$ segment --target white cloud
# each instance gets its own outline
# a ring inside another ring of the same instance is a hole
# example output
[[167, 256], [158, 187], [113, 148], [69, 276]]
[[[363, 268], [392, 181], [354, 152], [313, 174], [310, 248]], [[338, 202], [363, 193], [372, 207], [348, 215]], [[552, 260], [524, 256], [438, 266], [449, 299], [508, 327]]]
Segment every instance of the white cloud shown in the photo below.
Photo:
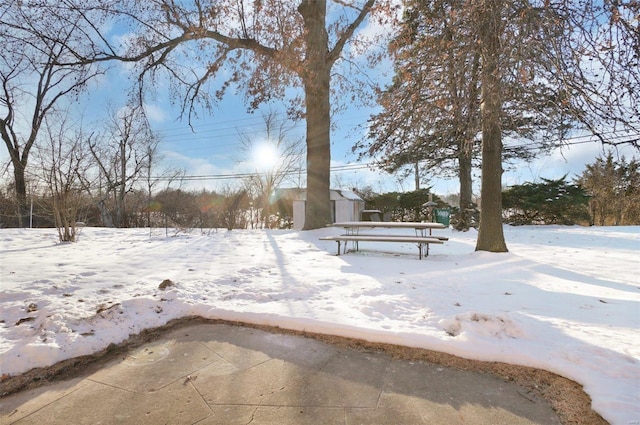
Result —
[[169, 114], [163, 109], [157, 105], [145, 103], [144, 108], [146, 114], [149, 120], [158, 123], [166, 122], [169, 118]]

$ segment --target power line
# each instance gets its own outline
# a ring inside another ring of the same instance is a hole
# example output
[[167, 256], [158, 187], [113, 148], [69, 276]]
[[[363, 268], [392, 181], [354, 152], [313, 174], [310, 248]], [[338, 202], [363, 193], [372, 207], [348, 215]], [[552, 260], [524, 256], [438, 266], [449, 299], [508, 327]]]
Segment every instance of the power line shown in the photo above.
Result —
[[[211, 181], [218, 180], [241, 179], [259, 176], [263, 173], [255, 172], [248, 172], [246, 173], [209, 174], [205, 175], [187, 175], [180, 178], [181, 181]], [[369, 168], [374, 164], [368, 163], [362, 164], [349, 164], [331, 167], [330, 170], [333, 172], [337, 172], [354, 171]], [[286, 173], [286, 175], [293, 175], [307, 171], [303, 168], [296, 168]], [[156, 176], [151, 179], [157, 181], [168, 180], [172, 180], [176, 179], [172, 177]]]
[[[242, 179], [262, 175], [258, 172], [249, 172], [247, 173], [211, 174], [205, 175], [186, 175], [181, 178], [182, 181], [208, 181], [238, 179]], [[561, 146], [568, 146], [599, 142], [601, 140], [593, 135], [584, 135], [582, 136], [577, 136], [565, 139], [561, 142], [557, 140], [549, 144], [561, 144]], [[348, 164], [338, 166], [330, 167], [330, 172], [344, 172], [375, 168], [378, 166], [373, 162], [364, 163]], [[625, 134], [612, 137], [607, 137], [608, 140], [622, 140], [613, 144], [635, 143], [640, 140], [640, 134]], [[298, 174], [307, 171], [303, 168], [298, 168], [285, 173], [288, 175]], [[538, 147], [522, 145], [518, 147], [514, 146], [513, 148], [536, 150]], [[172, 178], [157, 176], [159, 177], [152, 177], [153, 180], [169, 180]], [[602, 134], [605, 135], [615, 134], [616, 132], [613, 131]]]
[[[245, 128], [250, 129], [259, 125], [264, 126], [264, 121], [262, 117], [251, 117], [239, 119], [221, 121], [204, 124], [194, 127], [189, 131], [183, 127], [166, 128], [153, 131], [160, 136], [160, 143], [165, 144], [176, 142], [205, 142], [214, 139], [220, 139], [232, 137], [238, 137], [243, 135], [260, 134], [266, 133], [264, 129], [260, 129], [251, 131], [239, 131]], [[340, 125], [350, 128], [355, 128], [362, 124], [348, 124], [357, 118], [351, 115], [350, 117], [339, 121]], [[275, 115], [281, 117], [275, 120], [274, 124], [280, 124], [289, 121], [285, 113], [279, 113]], [[287, 129], [296, 129], [303, 128], [305, 124], [303, 120], [293, 122]], [[250, 121], [251, 122], [240, 125], [228, 125], [234, 123], [244, 122]], [[227, 146], [236, 145], [235, 141], [223, 144]]]

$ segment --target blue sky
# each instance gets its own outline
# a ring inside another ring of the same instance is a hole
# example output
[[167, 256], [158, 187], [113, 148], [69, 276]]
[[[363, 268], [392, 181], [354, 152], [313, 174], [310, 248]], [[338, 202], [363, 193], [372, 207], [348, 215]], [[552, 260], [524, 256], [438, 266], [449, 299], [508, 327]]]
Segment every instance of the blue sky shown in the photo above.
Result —
[[[198, 117], [192, 117], [192, 127], [188, 126], [187, 119], [179, 120], [180, 110], [169, 102], [169, 87], [160, 79], [155, 90], [155, 96], [148, 98], [146, 108], [153, 130], [160, 136], [160, 149], [164, 159], [163, 167], [183, 169], [187, 176], [206, 176], [183, 184], [184, 188], [218, 190], [227, 185], [237, 183], [236, 174], [251, 172], [257, 167], [247, 162], [250, 156], [241, 151], [240, 133], [259, 139], [264, 136], [264, 125], [261, 110], [251, 114], [247, 112], [243, 96], [230, 89], [225, 98], [216, 105], [212, 111], [198, 110]], [[354, 104], [333, 116], [334, 128], [331, 135], [332, 151], [332, 185], [336, 188], [346, 188], [371, 186], [375, 191], [406, 191], [415, 189], [413, 178], [402, 181], [395, 176], [369, 169], [362, 163], [357, 163], [357, 157], [351, 151], [351, 147], [366, 135], [366, 122], [375, 109]], [[530, 164], [521, 163], [507, 169], [502, 179], [507, 186], [545, 178], [557, 178], [567, 174], [571, 177], [583, 172], [585, 164], [593, 162], [604, 150], [598, 142], [573, 145], [543, 157]], [[112, 64], [113, 68], [108, 74], [91, 84], [88, 91], [73, 108], [83, 119], [84, 125], [97, 126], [108, 117], [108, 108], [124, 106], [130, 78], [128, 67], [121, 64]], [[458, 193], [458, 182], [454, 179], [449, 180], [434, 178], [425, 185], [432, 185], [438, 195]], [[391, 68], [387, 65], [369, 72], [370, 78], [379, 78], [383, 83]], [[293, 127], [290, 136], [304, 138], [305, 121], [290, 122]], [[263, 106], [262, 111], [277, 110], [281, 119], [286, 120], [283, 103]], [[474, 192], [479, 193], [479, 170], [475, 170]], [[361, 31], [366, 34], [380, 32], [379, 28], [368, 26]], [[623, 148], [620, 152], [629, 158], [635, 153], [629, 148]], [[6, 149], [1, 149], [0, 158], [4, 164], [8, 158]], [[114, 33], [113, 37], [123, 37]]]
[[[147, 104], [147, 112], [154, 130], [160, 137], [160, 146], [165, 166], [183, 169], [187, 176], [206, 176], [201, 179], [189, 181], [183, 187], [197, 189], [203, 188], [215, 190], [238, 181], [233, 176], [239, 173], [252, 172], [255, 168], [249, 161], [249, 155], [241, 150], [240, 133], [259, 139], [264, 137], [264, 123], [261, 112], [272, 109], [278, 111], [278, 119], [289, 120], [279, 104], [265, 105], [262, 109], [252, 113], [248, 113], [242, 96], [232, 91], [211, 111], [200, 110], [197, 117], [192, 119], [192, 128], [185, 120], [179, 120], [180, 110], [167, 100], [166, 92], [159, 88], [154, 103]], [[354, 106], [333, 117], [334, 129], [331, 134], [332, 152], [332, 185], [337, 188], [345, 188], [370, 186], [378, 192], [414, 190], [413, 178], [401, 181], [395, 176], [369, 169], [351, 151], [351, 147], [361, 138], [365, 136], [367, 120], [375, 111], [372, 107]], [[566, 174], [571, 178], [581, 173], [586, 163], [592, 163], [598, 155], [604, 153], [600, 142], [578, 139], [585, 142], [560, 149], [531, 163], [519, 163], [508, 167], [502, 179], [507, 186], [545, 178], [558, 178]], [[99, 119], [101, 114], [105, 113], [108, 98], [118, 97], [122, 103], [127, 89], [119, 72], [113, 72], [100, 83], [100, 88], [87, 94], [86, 113]], [[428, 184], [434, 186], [434, 191], [441, 195], [458, 193], [458, 180], [434, 178]], [[288, 121], [292, 128], [291, 137], [305, 138], [305, 121]], [[621, 148], [620, 153], [630, 158], [635, 153], [629, 148]], [[479, 192], [479, 170], [475, 170], [475, 193]]]
[[[184, 169], [187, 176], [210, 176], [200, 180], [188, 182], [186, 187], [197, 188], [218, 189], [225, 185], [232, 184], [238, 179], [222, 177], [254, 171], [256, 166], [246, 162], [251, 156], [241, 150], [240, 133], [259, 139], [264, 136], [264, 124], [261, 111], [248, 114], [242, 94], [237, 94], [232, 87], [228, 90], [225, 98], [216, 105], [212, 111], [198, 110], [198, 117], [192, 117], [192, 128], [187, 124], [186, 119], [178, 120], [180, 110], [169, 102], [168, 87], [160, 80], [155, 99], [148, 99], [147, 111], [152, 127], [160, 137], [160, 147], [165, 159], [166, 166]], [[351, 152], [352, 146], [366, 136], [366, 122], [375, 109], [354, 104], [332, 117], [334, 127], [331, 134], [332, 184], [335, 188], [345, 188], [370, 186], [378, 192], [414, 190], [415, 186], [412, 176], [403, 181], [396, 176], [369, 169], [362, 163], [357, 163], [357, 156]], [[507, 167], [502, 181], [506, 185], [518, 184], [543, 178], [557, 178], [567, 175], [571, 178], [581, 173], [587, 163], [592, 163], [603, 151], [601, 143], [594, 141], [572, 145], [556, 151], [531, 163], [518, 163]], [[89, 96], [90, 114], [99, 116], [109, 97], [117, 96], [123, 103], [129, 76], [125, 66], [115, 64], [115, 69], [97, 85]], [[460, 185], [456, 179], [433, 178], [425, 185], [433, 185], [435, 192], [442, 195], [457, 193]], [[392, 67], [387, 61], [376, 69], [367, 71], [370, 78], [376, 78], [380, 84], [390, 80]], [[289, 122], [293, 127], [290, 137], [304, 139], [305, 121]], [[372, 37], [382, 32], [381, 27], [368, 23], [359, 34]], [[263, 106], [262, 111], [277, 110], [282, 120], [286, 120], [283, 103]], [[474, 192], [479, 193], [480, 171], [475, 169]], [[621, 148], [620, 153], [630, 157], [635, 153], [630, 148]], [[215, 82], [211, 85], [214, 90], [219, 87]]]
[[[248, 114], [242, 95], [230, 90], [222, 101], [211, 111], [199, 110], [190, 127], [186, 119], [179, 120], [180, 109], [169, 102], [167, 90], [163, 87], [157, 87], [155, 96], [145, 105], [152, 128], [160, 138], [160, 150], [164, 158], [161, 168], [183, 169], [187, 176], [206, 176], [201, 179], [184, 182], [182, 188], [197, 189], [221, 190], [224, 186], [238, 183], [235, 175], [254, 171], [256, 166], [248, 162], [251, 156], [241, 150], [240, 133], [259, 139], [264, 137], [263, 111], [276, 110], [280, 119], [288, 120], [281, 104], [264, 105], [261, 110]], [[370, 169], [351, 152], [352, 146], [366, 135], [366, 122], [375, 109], [362, 106], [353, 106], [333, 116], [334, 128], [331, 133], [332, 175], [332, 186], [341, 189], [370, 186], [377, 192], [414, 190], [414, 181], [412, 177], [402, 181], [396, 176]], [[579, 174], [603, 152], [603, 146], [595, 141], [590, 143], [581, 143], [558, 150], [531, 163], [520, 163], [507, 167], [502, 181], [506, 185], [518, 184], [543, 178], [558, 178], [566, 174], [571, 178]], [[108, 108], [124, 106], [129, 82], [125, 71], [119, 64], [112, 71], [91, 86], [72, 110], [83, 117], [84, 125], [97, 126], [108, 118]], [[459, 182], [455, 179], [432, 178], [425, 186], [432, 185], [435, 193], [442, 195], [459, 193]], [[305, 121], [289, 122], [292, 127], [291, 137], [305, 138]], [[479, 194], [480, 171], [474, 169], [474, 193]], [[635, 154], [631, 148], [623, 147], [618, 151], [629, 159]], [[4, 147], [0, 152], [0, 159], [4, 164], [9, 157]]]

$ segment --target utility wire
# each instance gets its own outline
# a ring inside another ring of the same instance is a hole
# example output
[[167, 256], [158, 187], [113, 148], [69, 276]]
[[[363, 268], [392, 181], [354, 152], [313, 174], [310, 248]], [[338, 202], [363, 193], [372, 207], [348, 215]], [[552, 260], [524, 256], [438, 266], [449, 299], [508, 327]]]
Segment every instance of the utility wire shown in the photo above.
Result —
[[[210, 174], [206, 175], [187, 175], [183, 176], [178, 180], [185, 181], [203, 181], [218, 180], [239, 179], [259, 176], [264, 174], [259, 172], [249, 172], [247, 173]], [[371, 168], [373, 164], [367, 163], [361, 164], [349, 164], [331, 167], [330, 171], [335, 172], [352, 171]], [[296, 175], [307, 170], [303, 168], [297, 168], [284, 173], [287, 175]], [[157, 181], [176, 179], [171, 177], [156, 176], [151, 179]]]
[[[247, 173], [212, 174], [206, 175], [186, 175], [181, 178], [182, 181], [210, 181], [221, 180], [240, 179], [259, 176], [263, 173], [256, 172], [252, 173]], [[376, 168], [376, 164], [372, 161], [367, 163], [363, 163], [347, 164], [339, 166], [330, 167], [330, 172], [345, 172], [366, 169]], [[598, 142], [599, 140], [596, 136], [590, 135], [578, 136], [570, 138], [564, 139], [561, 146], [570, 146]], [[640, 134], [626, 134], [607, 138], [611, 140], [623, 140], [615, 144], [621, 144], [629, 142], [637, 142], [640, 138]], [[303, 167], [287, 171], [286, 175], [294, 175], [307, 171]], [[168, 180], [171, 178], [159, 176], [151, 178], [154, 180]], [[524, 145], [519, 147], [526, 150], [528, 146]], [[612, 132], [602, 134], [613, 134], [616, 132]], [[539, 149], [536, 147], [532, 147], [528, 149]]]

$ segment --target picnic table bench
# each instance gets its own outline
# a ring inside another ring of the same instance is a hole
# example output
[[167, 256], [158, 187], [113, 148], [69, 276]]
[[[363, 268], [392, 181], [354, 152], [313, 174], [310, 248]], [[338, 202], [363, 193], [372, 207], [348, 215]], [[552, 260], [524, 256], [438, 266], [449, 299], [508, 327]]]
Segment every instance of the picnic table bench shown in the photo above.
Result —
[[[359, 247], [358, 243], [363, 241], [374, 242], [394, 242], [415, 243], [418, 247], [420, 260], [423, 256], [429, 256], [429, 244], [442, 244], [449, 238], [445, 237], [432, 235], [432, 229], [442, 229], [446, 227], [442, 224], [438, 223], [410, 222], [380, 222], [358, 221], [356, 222], [341, 222], [332, 224], [331, 226], [344, 228], [347, 233], [337, 236], [328, 236], [319, 238], [322, 240], [332, 240], [337, 242], [338, 246], [338, 255], [340, 255], [341, 249], [341, 242], [344, 242], [344, 254], [347, 250], [347, 242], [353, 242], [356, 251]], [[401, 229], [415, 229], [415, 235], [364, 234], [360, 233], [360, 229], [372, 229], [374, 228]], [[428, 229], [429, 234], [425, 233]]]

